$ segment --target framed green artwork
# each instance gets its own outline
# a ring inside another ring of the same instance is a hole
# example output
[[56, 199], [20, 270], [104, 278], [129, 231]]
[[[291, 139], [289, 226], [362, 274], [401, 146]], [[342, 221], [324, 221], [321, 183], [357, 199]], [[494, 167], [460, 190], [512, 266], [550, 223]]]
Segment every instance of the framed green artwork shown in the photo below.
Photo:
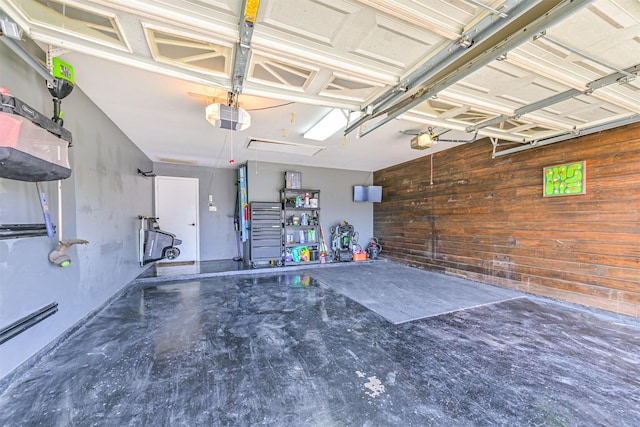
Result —
[[564, 196], [571, 195], [586, 194], [586, 161], [570, 163], [546, 167], [543, 170], [544, 178], [543, 197], [549, 197]]

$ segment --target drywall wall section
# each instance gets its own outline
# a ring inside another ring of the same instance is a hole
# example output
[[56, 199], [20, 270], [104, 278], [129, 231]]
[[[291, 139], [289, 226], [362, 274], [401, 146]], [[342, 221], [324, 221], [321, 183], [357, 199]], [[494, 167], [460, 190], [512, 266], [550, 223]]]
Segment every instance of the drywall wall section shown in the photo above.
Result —
[[[195, 178], [199, 180], [200, 260], [204, 261], [209, 260], [231, 259], [237, 255], [236, 235], [234, 225], [234, 216], [235, 210], [237, 171], [233, 169], [225, 169], [196, 166], [161, 163], [154, 163], [154, 173], [160, 176]], [[209, 195], [212, 195], [215, 211], [209, 211]], [[162, 225], [162, 218], [159, 223]]]
[[[284, 187], [284, 172], [293, 170], [302, 172], [304, 188], [321, 189], [322, 213], [322, 225], [328, 240], [330, 227], [344, 220], [354, 225], [360, 236], [362, 247], [366, 245], [373, 232], [373, 203], [353, 203], [353, 185], [372, 185], [373, 175], [368, 172], [359, 172], [335, 169], [304, 167], [276, 163], [248, 162], [248, 201], [279, 201], [280, 196], [279, 191]], [[195, 178], [199, 179], [200, 196], [199, 200], [200, 230], [200, 260], [231, 259], [237, 255], [237, 245], [233, 218], [235, 211], [237, 184], [237, 169], [207, 167], [161, 163], [154, 163], [153, 171], [156, 175]], [[208, 197], [211, 193], [217, 211], [211, 212], [208, 208]]]
[[[384, 186], [384, 201], [374, 207], [375, 232], [384, 248], [383, 256], [408, 264], [567, 301], [640, 317], [640, 123], [609, 131], [492, 159], [490, 142], [485, 140], [437, 153], [433, 157], [433, 186], [431, 182], [429, 156], [375, 172], [375, 184]], [[543, 197], [543, 167], [586, 161], [586, 194]]]
[[[47, 260], [48, 253], [56, 247], [59, 238], [40, 237], [0, 240], [0, 328], [5, 326], [52, 302], [59, 303], [59, 311], [30, 329], [0, 345], [0, 379], [105, 303], [112, 296], [124, 287], [142, 271], [138, 263], [137, 216], [151, 211], [152, 181], [136, 175], [137, 168], [149, 171], [153, 163], [82, 93], [82, 71], [76, 70], [76, 88], [63, 102], [65, 126], [72, 132], [74, 145], [70, 150], [72, 176], [62, 182], [64, 239], [81, 238], [90, 241], [88, 245], [73, 247], [69, 252], [73, 263], [67, 268], [56, 267]], [[52, 102], [43, 79], [0, 42], [0, 85], [31, 106], [46, 114], [52, 112]], [[0, 178], [0, 223], [43, 223], [34, 184]], [[54, 223], [59, 223], [57, 216], [57, 182], [44, 183]]]
[[363, 203], [353, 202], [353, 185], [371, 185], [373, 177], [370, 172], [344, 170], [340, 169], [320, 168], [250, 161], [248, 165], [247, 177], [249, 201], [280, 201], [280, 191], [284, 186], [284, 171], [296, 171], [302, 173], [302, 188], [321, 190], [321, 223], [327, 243], [330, 247], [330, 227], [337, 225], [341, 220], [353, 225], [359, 236], [360, 245], [364, 248], [373, 234], [373, 203]]

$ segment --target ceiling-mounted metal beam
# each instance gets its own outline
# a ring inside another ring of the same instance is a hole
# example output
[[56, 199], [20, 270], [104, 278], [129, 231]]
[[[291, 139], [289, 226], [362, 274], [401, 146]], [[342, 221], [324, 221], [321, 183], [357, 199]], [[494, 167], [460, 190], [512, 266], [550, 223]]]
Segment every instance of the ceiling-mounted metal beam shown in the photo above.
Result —
[[638, 122], [640, 122], [640, 114], [634, 114], [634, 115], [624, 118], [606, 123], [585, 128], [555, 136], [544, 139], [533, 141], [529, 144], [494, 152], [492, 156], [493, 158], [539, 147], [563, 141], [570, 139], [595, 133]]
[[476, 71], [491, 62], [498, 56], [505, 53], [523, 43], [531, 37], [572, 14], [578, 9], [592, 2], [594, 0], [564, 0], [559, 2], [549, 1], [528, 9], [526, 16], [522, 18], [528, 20], [524, 23], [519, 19], [513, 22], [508, 26], [492, 35], [486, 42], [476, 48], [481, 52], [461, 66], [443, 77], [435, 76], [432, 83], [427, 82], [426, 86], [416, 95], [402, 101], [385, 111], [387, 116], [362, 133], [361, 137], [385, 124], [399, 115], [411, 109], [427, 99], [434, 96], [439, 92]]
[[[567, 45], [549, 37], [545, 32], [538, 38], [535, 40], [542, 40], [550, 43], [560, 48], [578, 56], [588, 61], [592, 62], [609, 69], [618, 72], [625, 73], [625, 71], [619, 68], [612, 65], [599, 60]], [[635, 78], [635, 75], [627, 74], [630, 79]]]
[[640, 73], [640, 63], [633, 66], [587, 83], [587, 89], [582, 91], [575, 89], [571, 89], [522, 107], [515, 110], [513, 115], [502, 115], [488, 120], [473, 126], [466, 127], [466, 132], [474, 132], [486, 127], [494, 126], [508, 120], [515, 119], [532, 112], [569, 99], [582, 95], [589, 94], [595, 90], [622, 81], [626, 81], [630, 76], [634, 77]]
[[244, 80], [247, 71], [250, 48], [250, 43], [252, 38], [254, 26], [257, 16], [257, 12], [259, 4], [259, 0], [244, 0], [242, 10], [242, 19], [240, 23], [240, 30], [239, 41], [236, 47], [232, 77], [232, 92], [238, 94], [242, 92]]
[[483, 4], [477, 1], [473, 0], [462, 0], [466, 3], [468, 3], [480, 8], [484, 9], [492, 13], [492, 14], [500, 16], [502, 18], [506, 18], [508, 15], [503, 12], [501, 12], [498, 10]]
[[[465, 54], [468, 47], [460, 41], [465, 40], [469, 43], [474, 44], [481, 42], [508, 22], [504, 20], [505, 16], [511, 20], [523, 13], [533, 2], [528, 5], [526, 0], [509, 0], [500, 7], [502, 20], [496, 20], [495, 15], [489, 14], [479, 22], [466, 31], [457, 39], [451, 42], [433, 56], [429, 58], [418, 67], [403, 78], [395, 85], [369, 103], [362, 110], [367, 113], [348, 127], [344, 134], [347, 134], [371, 118], [375, 117], [385, 107], [397, 101], [419, 86], [429, 78]], [[510, 14], [503, 13], [508, 11]]]
[[1, 8], [0, 10], [0, 35], [4, 35], [17, 40], [20, 40], [22, 36], [22, 31], [15, 21], [11, 20]]
[[[405, 120], [433, 127], [438, 127], [449, 128], [455, 131], [466, 132], [465, 125], [454, 121], [453, 122], [438, 118], [423, 116], [419, 113], [413, 111], [400, 115], [399, 119]], [[514, 137], [513, 135], [497, 130], [489, 129], [483, 132], [483, 136], [488, 136], [497, 138], [506, 141], [522, 143], [522, 137]]]
[[0, 20], [2, 21], [0, 27], [0, 40], [34, 70], [49, 83], [54, 83], [54, 78], [48, 69], [35, 58], [20, 44], [19, 40], [22, 32], [18, 25], [12, 20], [0, 9]]
[[[511, 20], [497, 31], [495, 31], [481, 43], [468, 50], [466, 54], [451, 64], [442, 71], [428, 79], [417, 92], [409, 96], [383, 111], [379, 112], [377, 116], [386, 115], [385, 117], [360, 134], [366, 135], [446, 88], [471, 74], [491, 62], [498, 56], [507, 52], [528, 40], [534, 35], [555, 24], [594, 0], [576, 0], [548, 1], [544, 0], [527, 9], [524, 15], [519, 15], [517, 19]], [[346, 135], [368, 120], [376, 116], [370, 115], [345, 130]]]
[[473, 126], [468, 126], [465, 130], [468, 132], [474, 132], [487, 127], [497, 125], [508, 120], [517, 119], [521, 116], [530, 112], [538, 110], [546, 107], [575, 97], [584, 93], [584, 91], [580, 91], [576, 89], [570, 89], [570, 90], [560, 93], [520, 108], [516, 110], [514, 114], [510, 115], [501, 115], [485, 121]]
[[43, 78], [48, 82], [52, 84], [54, 83], [54, 79], [50, 72], [37, 60], [30, 54], [15, 40], [9, 38], [3, 35], [0, 39], [17, 55], [35, 71]]
[[591, 91], [619, 82], [624, 83], [628, 82], [630, 77], [633, 78], [637, 77], [640, 73], [640, 63], [623, 70], [620, 70], [616, 72], [601, 78], [588, 83], [587, 87]]

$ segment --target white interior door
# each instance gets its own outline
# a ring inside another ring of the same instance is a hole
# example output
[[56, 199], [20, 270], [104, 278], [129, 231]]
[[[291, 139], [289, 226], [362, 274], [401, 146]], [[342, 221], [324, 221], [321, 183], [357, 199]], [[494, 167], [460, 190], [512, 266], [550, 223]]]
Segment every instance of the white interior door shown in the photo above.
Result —
[[182, 242], [178, 247], [181, 252], [180, 256], [173, 262], [188, 261], [199, 261], [199, 215], [198, 202], [199, 182], [197, 178], [168, 177], [155, 177], [155, 208], [156, 215], [159, 219], [160, 228], [176, 235]]

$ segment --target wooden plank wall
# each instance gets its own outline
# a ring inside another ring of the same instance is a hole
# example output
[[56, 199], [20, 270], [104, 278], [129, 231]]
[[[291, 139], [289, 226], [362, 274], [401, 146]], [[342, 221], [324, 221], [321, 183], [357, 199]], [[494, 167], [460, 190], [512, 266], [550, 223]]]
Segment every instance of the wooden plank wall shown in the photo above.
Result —
[[[487, 139], [433, 154], [433, 176], [429, 152], [424, 157], [374, 173], [374, 184], [383, 186], [383, 201], [374, 205], [374, 232], [384, 248], [381, 256], [404, 264], [607, 310], [640, 318], [640, 123], [492, 159], [492, 145]], [[587, 194], [543, 199], [543, 167], [586, 160]]]

